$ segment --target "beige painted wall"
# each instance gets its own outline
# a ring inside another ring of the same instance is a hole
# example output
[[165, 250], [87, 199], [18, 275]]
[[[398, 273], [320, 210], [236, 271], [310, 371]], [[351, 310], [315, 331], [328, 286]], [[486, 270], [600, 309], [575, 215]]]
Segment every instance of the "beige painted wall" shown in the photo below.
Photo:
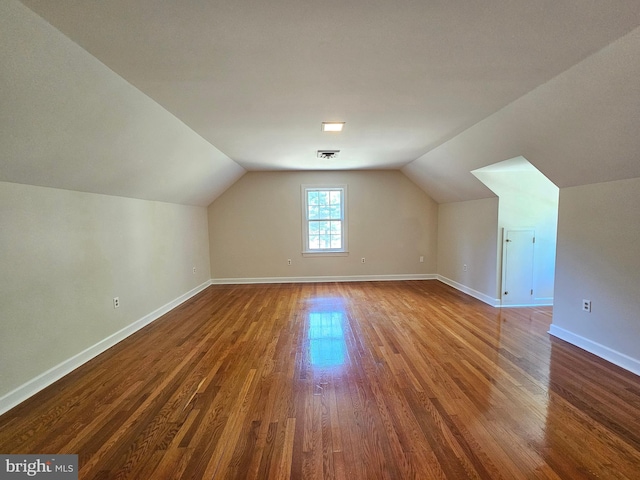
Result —
[[[582, 337], [568, 339], [618, 363], [624, 363], [624, 358], [616, 357], [615, 353], [627, 356], [632, 368], [640, 375], [640, 178], [560, 189], [560, 193], [554, 312], [552, 329], [557, 328], [563, 329], [559, 333], [568, 333]], [[592, 313], [582, 312], [582, 299], [592, 300]]]
[[[249, 172], [208, 207], [211, 269], [213, 279], [240, 278], [340, 276], [414, 274], [436, 274], [437, 204], [399, 171], [333, 171], [329, 172]], [[301, 184], [343, 183], [348, 185], [349, 256], [318, 257], [302, 257], [302, 245]], [[292, 266], [287, 266], [287, 259], [292, 259]], [[424, 256], [424, 263], [419, 262], [419, 256]], [[367, 263], [360, 263], [363, 256]]]
[[[210, 280], [206, 208], [179, 205], [0, 182], [0, 397], [198, 286]], [[112, 298], [120, 297], [121, 308], [113, 309]]]
[[[438, 229], [438, 274], [447, 282], [491, 304], [497, 304], [497, 245], [498, 197], [486, 199], [439, 204]], [[467, 271], [463, 270], [466, 263]]]

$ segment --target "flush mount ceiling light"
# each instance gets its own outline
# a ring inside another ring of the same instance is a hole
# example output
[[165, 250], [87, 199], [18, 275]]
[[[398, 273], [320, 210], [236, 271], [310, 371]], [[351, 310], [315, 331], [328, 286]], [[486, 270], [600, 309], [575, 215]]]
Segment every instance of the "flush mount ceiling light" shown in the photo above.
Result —
[[325, 132], [340, 132], [342, 131], [345, 124], [345, 122], [322, 122], [322, 131]]

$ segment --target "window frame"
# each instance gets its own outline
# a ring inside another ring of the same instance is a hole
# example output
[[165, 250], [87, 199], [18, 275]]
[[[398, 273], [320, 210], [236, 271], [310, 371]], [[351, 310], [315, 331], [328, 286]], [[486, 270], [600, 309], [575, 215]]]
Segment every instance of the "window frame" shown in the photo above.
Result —
[[[346, 184], [301, 184], [301, 190], [302, 222], [302, 252], [303, 256], [348, 256], [348, 190]], [[308, 191], [337, 191], [341, 191], [341, 236], [342, 246], [339, 248], [317, 249], [310, 248], [309, 243], [309, 227], [310, 221], [315, 221], [308, 218], [309, 214], [308, 195]]]

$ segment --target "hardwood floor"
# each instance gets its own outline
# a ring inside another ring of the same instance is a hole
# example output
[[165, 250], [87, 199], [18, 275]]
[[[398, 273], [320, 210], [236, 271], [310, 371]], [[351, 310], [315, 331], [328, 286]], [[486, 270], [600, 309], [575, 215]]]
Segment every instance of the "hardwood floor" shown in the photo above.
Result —
[[80, 479], [250, 478], [341, 479], [640, 479], [640, 378], [548, 335], [551, 309], [495, 309], [435, 281], [400, 282], [213, 286], [22, 404], [0, 417], [0, 453], [79, 453]]

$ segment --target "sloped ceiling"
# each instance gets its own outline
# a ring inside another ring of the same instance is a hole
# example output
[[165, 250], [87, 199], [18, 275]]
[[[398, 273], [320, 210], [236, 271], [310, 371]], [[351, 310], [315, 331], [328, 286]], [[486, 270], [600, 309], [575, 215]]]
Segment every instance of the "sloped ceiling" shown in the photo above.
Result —
[[0, 4], [0, 160], [0, 181], [19, 183], [182, 204], [206, 206], [245, 173], [244, 169], [197, 134], [178, 119], [20, 4], [3, 0]]
[[[406, 0], [396, 2], [359, 0], [349, 2], [292, 0], [261, 2], [110, 0], [97, 2], [22, 0], [24, 4], [64, 34], [68, 39], [13, 0], [3, 3], [13, 18], [2, 15], [2, 63], [10, 66], [0, 102], [10, 101], [11, 113], [1, 114], [3, 141], [13, 145], [2, 158], [0, 180], [39, 184], [47, 177], [51, 186], [198, 204], [209, 202], [246, 170], [399, 168], [440, 202], [474, 199], [492, 195], [469, 171], [488, 164], [523, 155], [560, 187], [639, 175], [635, 134], [638, 129], [638, 30], [640, 11], [637, 0], [594, 2], [567, 0], [532, 2], [528, 0], [471, 2]], [[321, 134], [321, 121], [347, 121], [345, 133]], [[341, 158], [329, 162], [316, 159], [317, 149], [341, 149]], [[54, 127], [46, 123], [62, 109], [67, 120]], [[9, 117], [21, 110], [30, 112], [15, 126]], [[23, 146], [32, 137], [37, 146]]]
[[522, 155], [558, 187], [564, 187], [640, 177], [640, 56], [640, 29], [637, 29], [563, 73], [404, 167], [403, 171], [440, 203], [487, 197], [488, 189], [472, 175], [471, 170]]

